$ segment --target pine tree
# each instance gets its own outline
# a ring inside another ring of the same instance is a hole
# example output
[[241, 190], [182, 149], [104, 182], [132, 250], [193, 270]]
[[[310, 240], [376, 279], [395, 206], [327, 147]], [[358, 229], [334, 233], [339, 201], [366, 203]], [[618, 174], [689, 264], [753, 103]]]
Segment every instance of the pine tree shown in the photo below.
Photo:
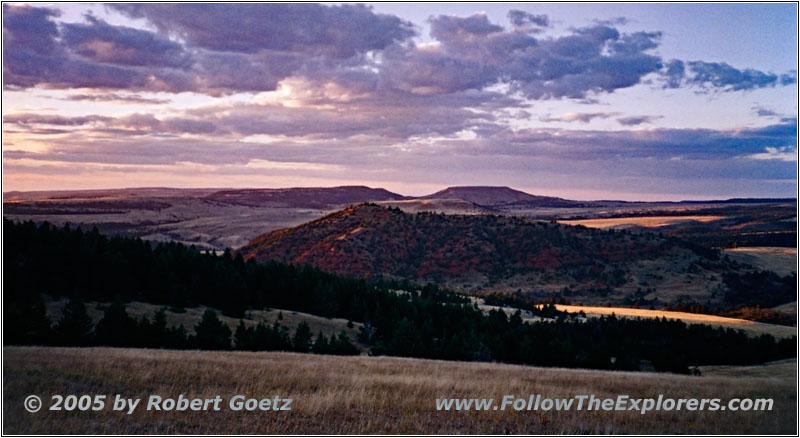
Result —
[[234, 335], [234, 345], [236, 349], [241, 350], [254, 350], [254, 342], [253, 330], [249, 329], [245, 326], [244, 321], [240, 319]]
[[216, 312], [212, 308], [207, 308], [200, 321], [195, 328], [196, 335], [194, 337], [194, 343], [197, 348], [211, 350], [229, 350], [231, 346], [231, 330], [227, 325], [220, 321]]
[[319, 354], [325, 354], [329, 352], [329, 344], [327, 339], [324, 334], [320, 331], [312, 347], [312, 352]]
[[292, 344], [295, 351], [300, 352], [308, 352], [310, 348], [311, 344], [312, 336], [310, 328], [305, 321], [301, 321], [298, 325], [295, 332], [294, 336], [292, 340]]
[[93, 322], [86, 312], [84, 303], [80, 299], [74, 298], [69, 301], [65, 307], [61, 318], [56, 327], [56, 333], [63, 345], [78, 346], [83, 346], [90, 345], [93, 340]]
[[140, 332], [137, 332], [137, 322], [128, 315], [124, 304], [117, 301], [107, 307], [104, 312], [104, 316], [98, 323], [95, 329], [95, 339], [97, 344], [120, 347], [133, 346], [135, 339], [141, 337]]

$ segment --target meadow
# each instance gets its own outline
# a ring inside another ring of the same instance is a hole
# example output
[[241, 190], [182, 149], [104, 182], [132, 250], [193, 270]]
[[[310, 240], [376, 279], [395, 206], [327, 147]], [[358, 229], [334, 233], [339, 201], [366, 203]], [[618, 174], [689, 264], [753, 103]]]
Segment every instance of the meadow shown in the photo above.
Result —
[[[703, 368], [703, 377], [660, 373], [603, 371], [533, 367], [488, 363], [442, 361], [368, 356], [342, 357], [272, 352], [265, 353], [86, 348], [4, 347], [3, 434], [375, 434], [589, 434], [797, 434], [796, 377], [797, 364], [795, 359], [760, 366]], [[643, 413], [628, 411], [498, 411], [442, 412], [435, 410], [435, 399], [486, 397], [500, 400], [505, 394], [557, 397], [592, 394], [603, 398], [626, 394], [633, 398], [665, 397], [680, 398], [774, 398], [774, 410], [757, 412], [705, 411], [664, 411]], [[106, 409], [96, 412], [47, 411], [51, 394], [103, 394], [145, 399], [152, 394], [170, 397], [210, 398], [220, 395], [224, 401], [220, 412], [149, 412], [140, 407], [131, 415]], [[237, 393], [257, 398], [280, 396], [294, 399], [291, 412], [272, 411], [234, 412], [226, 408], [228, 399]], [[23, 410], [23, 399], [30, 394], [40, 395], [46, 407], [35, 414]]]

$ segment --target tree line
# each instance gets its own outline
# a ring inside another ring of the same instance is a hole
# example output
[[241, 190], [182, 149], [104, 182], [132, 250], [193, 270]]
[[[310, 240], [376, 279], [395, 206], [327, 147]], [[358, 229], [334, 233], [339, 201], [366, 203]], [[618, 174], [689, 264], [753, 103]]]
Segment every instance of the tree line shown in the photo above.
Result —
[[[741, 331], [657, 319], [569, 318], [554, 312], [552, 320], [524, 321], [519, 312], [510, 316], [499, 310], [484, 314], [454, 293], [434, 285], [422, 287], [390, 281], [370, 281], [334, 275], [311, 268], [271, 262], [260, 264], [227, 251], [219, 256], [177, 243], [152, 244], [136, 238], [102, 236], [99, 232], [4, 220], [4, 327], [7, 334], [16, 331], [32, 332], [50, 323], [32, 315], [41, 300], [41, 294], [72, 299], [122, 303], [135, 300], [178, 307], [213, 306], [229, 316], [241, 317], [247, 309], [279, 308], [362, 322], [359, 340], [370, 346], [370, 354], [458, 360], [495, 361], [535, 365], [635, 370], [647, 362], [662, 371], [688, 372], [690, 366], [718, 364], [753, 364], [796, 356], [794, 339], [777, 339], [766, 334], [753, 339]], [[288, 349], [288, 341], [310, 351], [342, 348], [342, 336], [314, 340], [305, 328], [291, 338], [283, 328], [263, 324], [247, 327], [241, 323], [234, 334], [235, 344], [219, 345], [202, 341], [204, 330], [221, 329], [210, 316], [201, 320], [191, 341], [142, 346], [225, 349], [235, 347], [249, 350]], [[123, 322], [130, 332], [147, 332], [147, 324]], [[153, 326], [160, 317], [155, 316], [147, 322]], [[39, 343], [30, 337], [24, 343]]]
[[40, 297], [32, 297], [27, 307], [16, 305], [4, 315], [5, 344], [26, 344], [72, 346], [101, 346], [182, 349], [227, 350], [312, 352], [321, 354], [356, 355], [360, 352], [352, 343], [344, 330], [328, 337], [320, 331], [315, 340], [308, 324], [304, 321], [299, 322], [292, 337], [288, 328], [276, 320], [271, 326], [263, 322], [248, 327], [241, 318], [234, 333], [213, 308], [207, 308], [194, 328], [194, 334], [190, 335], [182, 324], [170, 327], [167, 322], [166, 307], [159, 308], [150, 318], [144, 315], [137, 319], [130, 316], [122, 302], [115, 302], [105, 306], [102, 318], [96, 325], [88, 314], [84, 303], [78, 299], [70, 299], [63, 308], [61, 318], [54, 324], [48, 319], [43, 301]]

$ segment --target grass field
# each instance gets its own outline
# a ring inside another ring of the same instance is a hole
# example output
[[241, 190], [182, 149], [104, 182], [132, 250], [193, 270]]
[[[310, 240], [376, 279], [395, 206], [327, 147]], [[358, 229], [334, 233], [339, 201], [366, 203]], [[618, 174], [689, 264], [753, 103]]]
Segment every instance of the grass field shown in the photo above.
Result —
[[678, 319], [688, 324], [702, 324], [743, 330], [754, 335], [769, 334], [778, 337], [785, 337], [798, 336], [797, 327], [793, 327], [763, 323], [742, 319], [703, 314], [660, 310], [637, 309], [633, 308], [589, 306], [565, 305], [556, 304], [556, 309], [573, 313], [582, 311], [589, 316], [611, 315], [612, 313], [620, 317], [662, 318], [673, 319]]
[[648, 228], [656, 228], [683, 222], [692, 221], [704, 223], [716, 221], [725, 218], [722, 216], [643, 216], [641, 217], [607, 218], [599, 219], [569, 220], [558, 221], [561, 223], [569, 225], [581, 225], [590, 228], [610, 228], [628, 225], [629, 226], [636, 226]]
[[[284, 353], [210, 352], [93, 348], [4, 347], [3, 354], [3, 434], [322, 434], [482, 434], [583, 434], [587, 433], [650, 434], [796, 434], [796, 360], [756, 367], [718, 367], [706, 369], [702, 378], [667, 374], [554, 369], [483, 363], [468, 363], [380, 357], [338, 357]], [[506, 394], [518, 396], [569, 397], [586, 394], [604, 398], [625, 394], [633, 398], [667, 397], [674, 398], [720, 398], [725, 403], [732, 398], [773, 398], [774, 404], [772, 411], [655, 411], [644, 414], [631, 411], [493, 411], [447, 412], [435, 410], [435, 398], [493, 398], [499, 401]], [[109, 409], [82, 412], [48, 411], [52, 394], [103, 394], [146, 399], [151, 394], [175, 398], [181, 393], [191, 398], [222, 397], [221, 411], [152, 412], [141, 406], [131, 415]], [[237, 393], [257, 398], [293, 398], [291, 412], [271, 411], [235, 412], [228, 409], [228, 400]], [[30, 393], [41, 396], [46, 406], [37, 413], [27, 413], [22, 402]]]

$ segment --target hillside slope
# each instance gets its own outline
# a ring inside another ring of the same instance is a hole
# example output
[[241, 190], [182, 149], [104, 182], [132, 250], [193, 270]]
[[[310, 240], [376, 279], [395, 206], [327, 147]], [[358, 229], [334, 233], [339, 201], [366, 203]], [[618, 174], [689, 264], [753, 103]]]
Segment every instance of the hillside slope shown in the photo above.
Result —
[[332, 206], [340, 206], [363, 202], [398, 200], [407, 199], [403, 196], [381, 188], [377, 189], [362, 186], [342, 186], [325, 188], [250, 189], [242, 189], [218, 191], [205, 197], [205, 199], [232, 204], [252, 206], [261, 206], [307, 208], [328, 208]]
[[574, 302], [657, 305], [681, 299], [717, 303], [722, 299], [722, 274], [742, 268], [719, 259], [713, 251], [699, 250], [677, 239], [661, 238], [652, 234], [638, 234], [589, 229], [528, 220], [516, 217], [481, 215], [465, 216], [422, 213], [411, 214], [370, 204], [351, 207], [298, 227], [274, 231], [257, 237], [239, 250], [244, 257], [264, 261], [272, 259], [301, 265], [309, 264], [331, 272], [362, 277], [385, 277], [407, 279], [421, 283], [436, 282], [467, 291], [486, 290], [512, 291], [517, 290], [544, 297], [559, 294]]

